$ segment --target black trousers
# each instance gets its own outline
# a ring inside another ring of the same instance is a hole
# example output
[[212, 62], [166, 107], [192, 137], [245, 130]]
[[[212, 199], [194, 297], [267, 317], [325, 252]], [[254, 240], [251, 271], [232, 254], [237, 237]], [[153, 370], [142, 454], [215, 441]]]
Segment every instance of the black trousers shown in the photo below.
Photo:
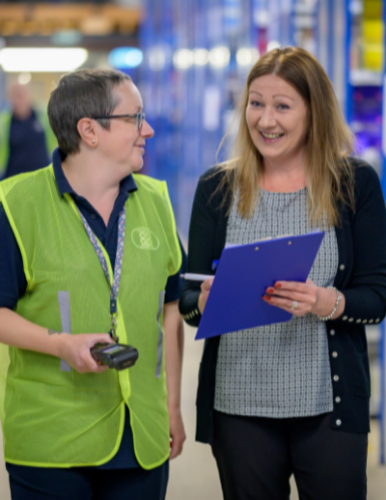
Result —
[[281, 419], [235, 416], [215, 411], [213, 444], [212, 448], [217, 464], [225, 500], [288, 500], [290, 496], [289, 478], [293, 473], [301, 500], [366, 500], [367, 482], [366, 471], [368, 438], [366, 434], [356, 434], [333, 430], [331, 426], [331, 413], [313, 417]]
[[30, 467], [15, 465], [7, 463], [6, 465], [9, 475], [12, 500], [156, 500], [164, 500], [166, 493], [169, 471], [169, 461], [150, 471], [138, 467], [130, 469], [102, 469], [87, 467], [75, 467], [66, 469]]

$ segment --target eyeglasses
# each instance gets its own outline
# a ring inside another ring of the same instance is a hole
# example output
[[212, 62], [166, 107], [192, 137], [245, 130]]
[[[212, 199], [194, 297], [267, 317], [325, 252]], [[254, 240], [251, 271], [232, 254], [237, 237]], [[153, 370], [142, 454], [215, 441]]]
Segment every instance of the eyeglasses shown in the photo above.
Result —
[[140, 131], [142, 127], [143, 123], [145, 119], [145, 113], [138, 113], [134, 114], [127, 114], [119, 115], [99, 116], [94, 116], [90, 118], [97, 120], [107, 119], [124, 118], [136, 119], [136, 122], [137, 130]]

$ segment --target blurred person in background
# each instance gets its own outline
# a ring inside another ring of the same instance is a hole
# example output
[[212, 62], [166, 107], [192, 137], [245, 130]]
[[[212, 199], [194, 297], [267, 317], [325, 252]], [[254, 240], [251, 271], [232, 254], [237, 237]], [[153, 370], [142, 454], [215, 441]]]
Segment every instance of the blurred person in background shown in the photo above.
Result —
[[[146, 141], [155, 134], [144, 118], [141, 94], [128, 76], [116, 71], [81, 70], [64, 76], [51, 95], [48, 107], [50, 123], [60, 145], [53, 155], [53, 165], [29, 174], [10, 178], [0, 183], [0, 354], [0, 413], [4, 439], [4, 452], [13, 500], [69, 499], [74, 500], [116, 500], [121, 498], [163, 500], [166, 493], [169, 459], [180, 455], [185, 436], [180, 409], [180, 392], [183, 340], [182, 320], [178, 310], [180, 274], [185, 268], [185, 256], [178, 239], [166, 183], [136, 174], [142, 167]], [[120, 372], [98, 365], [89, 352], [96, 343], [113, 342], [115, 324], [120, 343], [132, 345], [139, 350], [139, 358], [135, 366]]]
[[[332, 85], [319, 62], [302, 48], [284, 48], [267, 52], [250, 71], [240, 106], [241, 118], [233, 156], [227, 162], [211, 169], [200, 178], [194, 200], [189, 233], [188, 272], [212, 274], [212, 263], [219, 258], [226, 243], [245, 244], [285, 234], [302, 235], [319, 227], [326, 232], [307, 283], [278, 281], [267, 288], [262, 300], [293, 314], [291, 321], [229, 333], [206, 340], [200, 370], [197, 403], [197, 440], [211, 445], [218, 468], [225, 500], [288, 500], [290, 493], [289, 478], [294, 475], [301, 500], [364, 500], [366, 496], [366, 469], [369, 422], [370, 379], [365, 324], [379, 324], [386, 314], [386, 221], [385, 204], [378, 176], [371, 166], [351, 155], [353, 148], [352, 135], [341, 114]], [[212, 277], [201, 284], [187, 280], [180, 301], [180, 310], [189, 325], [198, 326], [213, 282]]]
[[30, 172], [46, 166], [51, 162], [50, 157], [53, 150], [57, 145], [56, 139], [50, 127], [46, 113], [38, 111], [33, 107], [29, 86], [15, 83], [9, 89], [9, 96], [10, 109], [0, 112], [0, 176], [9, 177], [26, 172]]

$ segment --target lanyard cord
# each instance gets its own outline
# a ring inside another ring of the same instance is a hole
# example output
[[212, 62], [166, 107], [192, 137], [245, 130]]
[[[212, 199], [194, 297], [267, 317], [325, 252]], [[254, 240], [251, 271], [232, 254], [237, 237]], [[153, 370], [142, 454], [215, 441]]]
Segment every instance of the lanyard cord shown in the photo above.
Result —
[[112, 283], [111, 282], [109, 271], [106, 259], [102, 249], [101, 245], [78, 207], [76, 207], [78, 211], [86, 231], [97, 255], [103, 269], [108, 282], [111, 288], [110, 299], [110, 310], [111, 324], [109, 333], [112, 339], [117, 342], [119, 340], [116, 334], [117, 322], [116, 324], [117, 310], [117, 300], [120, 282], [122, 266], [125, 232], [126, 207], [123, 208], [119, 215], [118, 226], [118, 238], [114, 271]]

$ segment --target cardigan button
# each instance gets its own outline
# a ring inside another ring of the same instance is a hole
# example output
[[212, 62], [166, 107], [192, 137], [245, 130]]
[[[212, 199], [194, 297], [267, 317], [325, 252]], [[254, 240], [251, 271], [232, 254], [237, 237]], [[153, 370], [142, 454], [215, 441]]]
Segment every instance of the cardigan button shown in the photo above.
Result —
[[342, 320], [345, 321], [348, 319], [348, 316], [343, 316]]
[[345, 265], [343, 264], [341, 264], [339, 268], [342, 272], [345, 268]]
[[377, 318], [375, 321], [377, 324], [380, 320], [380, 318]]
[[336, 425], [339, 426], [343, 423], [342, 422], [339, 418], [337, 421], [336, 419]]
[[339, 376], [338, 375], [334, 375], [333, 378], [334, 381], [337, 382], [339, 381]]
[[367, 322], [367, 320], [365, 319], [361, 322], [364, 324], [368, 323]]
[[355, 322], [358, 324], [361, 323], [361, 319], [359, 319]]
[[338, 403], [342, 402], [341, 401], [341, 399], [339, 396], [335, 398], [335, 402]]
[[332, 351], [332, 356], [333, 358], [337, 358], [338, 356], [338, 354], [335, 350], [333, 353]]
[[371, 319], [369, 320], [369, 324], [371, 324], [375, 321], [372, 319]]
[[332, 329], [330, 332], [330, 335], [333, 336], [335, 335], [335, 330]]
[[349, 320], [349, 322], [353, 322], [354, 318], [349, 318], [348, 322]]

